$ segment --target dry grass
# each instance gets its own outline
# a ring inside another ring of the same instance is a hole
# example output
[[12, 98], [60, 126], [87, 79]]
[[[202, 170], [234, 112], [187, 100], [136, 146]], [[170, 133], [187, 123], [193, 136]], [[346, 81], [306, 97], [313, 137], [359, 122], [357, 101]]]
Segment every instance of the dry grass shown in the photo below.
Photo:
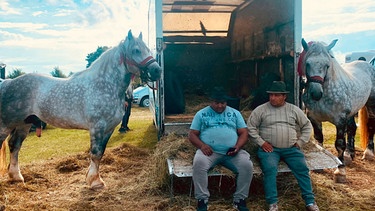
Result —
[[[101, 164], [101, 174], [107, 185], [106, 189], [99, 191], [90, 190], [85, 182], [85, 174], [90, 161], [86, 150], [79, 152], [73, 152], [60, 157], [56, 156], [27, 163], [21, 162], [21, 170], [25, 178], [25, 184], [9, 183], [6, 177], [0, 178], [0, 210], [2, 205], [8, 210], [173, 210], [195, 210], [195, 199], [190, 196], [190, 180], [174, 178], [174, 197], [170, 192], [170, 178], [167, 172], [166, 158], [175, 156], [184, 157], [189, 160], [194, 150], [184, 137], [170, 135], [157, 142], [150, 114], [138, 113], [139, 109], [135, 108], [130, 120], [133, 130], [123, 136], [115, 132], [111, 140], [111, 146], [108, 147]], [[375, 210], [375, 188], [374, 181], [375, 173], [374, 162], [360, 160], [362, 150], [357, 147], [357, 156], [352, 165], [347, 167], [347, 184], [336, 184], [333, 180], [333, 170], [327, 170], [311, 173], [316, 198], [321, 210]], [[305, 210], [297, 183], [291, 174], [286, 173], [279, 176], [278, 181], [280, 206], [281, 210]], [[231, 199], [234, 189], [234, 178], [210, 178], [211, 197], [209, 210], [231, 210]], [[257, 176], [253, 180], [247, 205], [253, 210], [266, 210], [261, 176]], [[331, 137], [335, 130], [331, 125], [324, 125], [327, 137]], [[145, 131], [141, 133], [137, 121], [148, 122]], [[327, 149], [336, 154], [332, 139], [326, 145]], [[25, 148], [20, 153], [28, 153], [29, 149]], [[53, 148], [47, 144], [44, 148]], [[42, 134], [48, 138], [46, 133]]]

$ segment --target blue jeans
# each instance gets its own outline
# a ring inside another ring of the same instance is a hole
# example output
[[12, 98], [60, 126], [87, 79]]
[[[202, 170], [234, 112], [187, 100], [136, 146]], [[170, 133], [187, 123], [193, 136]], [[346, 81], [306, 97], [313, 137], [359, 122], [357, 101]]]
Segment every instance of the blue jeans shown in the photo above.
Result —
[[311, 181], [308, 167], [307, 166], [303, 152], [297, 147], [285, 148], [277, 148], [273, 147], [273, 152], [266, 152], [259, 148], [257, 153], [260, 160], [260, 164], [262, 171], [264, 175], [264, 185], [266, 201], [269, 204], [273, 204], [278, 202], [278, 197], [276, 179], [278, 171], [278, 165], [280, 160], [283, 160], [288, 166], [294, 175], [298, 182], [300, 189], [302, 193], [302, 197], [306, 204], [314, 203], [314, 195], [312, 189]]

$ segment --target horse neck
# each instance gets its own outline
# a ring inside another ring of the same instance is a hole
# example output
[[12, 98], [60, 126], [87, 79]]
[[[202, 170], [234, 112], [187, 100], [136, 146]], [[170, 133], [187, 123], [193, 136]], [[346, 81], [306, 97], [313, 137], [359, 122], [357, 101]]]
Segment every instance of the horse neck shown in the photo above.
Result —
[[129, 83], [126, 76], [128, 72], [127, 68], [124, 64], [124, 59], [121, 52], [120, 52], [118, 47], [114, 47], [109, 49], [100, 56], [87, 70], [87, 72], [92, 74], [95, 79], [93, 80], [98, 80], [104, 83], [113, 83], [122, 90], [122, 89], [126, 89]]
[[347, 80], [347, 79], [352, 77], [352, 75], [347, 71], [339, 64], [335, 58], [331, 58], [330, 61], [331, 61], [331, 65], [329, 71], [328, 70], [329, 79], [334, 81]]

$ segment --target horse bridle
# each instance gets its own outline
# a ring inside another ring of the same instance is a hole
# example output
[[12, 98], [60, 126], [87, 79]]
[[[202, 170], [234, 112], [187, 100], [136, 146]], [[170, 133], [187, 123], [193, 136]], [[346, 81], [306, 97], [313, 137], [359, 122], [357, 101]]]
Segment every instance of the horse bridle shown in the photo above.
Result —
[[152, 56], [148, 56], [148, 57], [144, 59], [144, 60], [139, 63], [138, 63], [134, 60], [127, 57], [125, 57], [125, 63], [128, 65], [130, 65], [138, 67], [141, 71], [140, 77], [143, 82], [151, 81], [148, 79], [150, 79], [148, 75], [146, 69], [147, 71], [148, 66], [156, 61]]
[[[307, 50], [309, 47], [315, 43], [314, 41], [309, 41], [311, 42], [307, 43], [307, 49], [306, 49], [303, 50], [300, 55], [298, 66], [298, 72], [301, 76], [302, 72], [300, 69], [300, 64], [302, 64], [302, 61], [306, 59]], [[323, 78], [319, 76], [307, 76], [307, 83], [308, 83], [312, 82], [321, 84], [323, 87], [324, 82], [324, 78]], [[335, 58], [334, 57], [328, 50], [328, 54], [331, 58]]]
[[324, 84], [324, 79], [322, 77], [318, 76], [310, 76], [312, 77], [307, 77], [307, 83], [313, 82], [318, 83], [322, 85]]

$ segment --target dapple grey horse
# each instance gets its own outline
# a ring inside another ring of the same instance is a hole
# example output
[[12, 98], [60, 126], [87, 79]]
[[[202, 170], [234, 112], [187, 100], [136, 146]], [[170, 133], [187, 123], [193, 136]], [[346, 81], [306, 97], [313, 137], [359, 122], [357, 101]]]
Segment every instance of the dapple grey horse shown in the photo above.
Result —
[[142, 33], [138, 38], [133, 36], [132, 32], [129, 30], [127, 37], [117, 46], [106, 51], [87, 69], [76, 73], [65, 79], [49, 77], [34, 73], [26, 74], [15, 79], [8, 79], [1, 82], [0, 87], [0, 145], [9, 135], [10, 163], [8, 169], [10, 180], [23, 182], [24, 180], [19, 168], [18, 157], [21, 146], [29, 131], [33, 119], [39, 118], [46, 123], [57, 127], [69, 129], [81, 129], [89, 131], [91, 144], [90, 148], [91, 160], [86, 177], [86, 181], [91, 188], [98, 189], [105, 187], [105, 183], [101, 178], [99, 172], [99, 165], [108, 141], [117, 125], [121, 122], [124, 112], [125, 92], [130, 82], [132, 74], [139, 75], [142, 79], [153, 81], [158, 80], [162, 69], [152, 56], [149, 49], [142, 40]]
[[323, 144], [322, 122], [326, 121], [330, 122], [336, 126], [336, 137], [335, 146], [338, 153], [338, 157], [343, 164], [336, 172], [336, 180], [343, 183], [346, 179], [345, 170], [345, 164], [349, 164], [355, 156], [355, 150], [354, 139], [357, 127], [354, 119], [354, 115], [365, 106], [373, 112], [375, 108], [375, 70], [369, 63], [361, 61], [357, 61], [340, 66], [332, 54], [331, 50], [335, 45], [337, 40], [332, 41], [329, 45], [319, 42], [312, 42], [308, 43], [302, 38], [302, 44], [304, 49], [302, 63], [302, 75], [306, 77], [307, 83], [303, 95], [303, 101], [308, 111], [307, 114], [313, 125], [315, 139], [321, 144]]

